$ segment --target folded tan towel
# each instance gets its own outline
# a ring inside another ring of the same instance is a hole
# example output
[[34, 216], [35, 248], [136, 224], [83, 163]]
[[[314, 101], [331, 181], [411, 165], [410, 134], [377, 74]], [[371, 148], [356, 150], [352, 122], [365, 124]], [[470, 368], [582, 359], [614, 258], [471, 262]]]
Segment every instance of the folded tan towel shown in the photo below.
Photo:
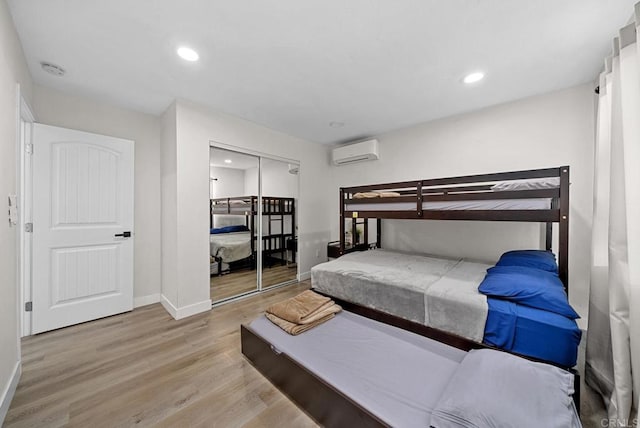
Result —
[[317, 326], [329, 320], [335, 316], [335, 313], [330, 313], [322, 318], [318, 319], [313, 322], [305, 324], [296, 324], [282, 319], [270, 313], [265, 314], [268, 319], [286, 332], [292, 335], [297, 335]]
[[307, 290], [302, 293], [294, 297], [275, 304], [267, 308], [266, 312], [274, 315], [284, 320], [297, 324], [304, 324], [318, 319], [317, 313], [329, 307], [334, 302], [329, 298], [318, 294], [310, 290]]

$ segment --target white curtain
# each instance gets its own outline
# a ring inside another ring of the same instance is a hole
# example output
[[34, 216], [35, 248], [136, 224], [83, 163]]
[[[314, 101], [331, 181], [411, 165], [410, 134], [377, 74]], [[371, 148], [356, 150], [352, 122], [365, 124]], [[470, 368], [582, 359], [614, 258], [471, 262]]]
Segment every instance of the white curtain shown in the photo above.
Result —
[[[610, 420], [608, 426], [632, 426], [638, 408], [640, 388], [640, 66], [640, 52], [636, 37], [637, 29], [634, 23], [621, 29], [619, 37], [614, 40], [612, 57], [605, 59], [605, 70], [600, 77], [600, 88], [596, 136], [594, 199], [594, 222], [592, 236], [592, 261], [590, 303], [585, 374], [586, 382], [601, 393], [607, 406]], [[640, 5], [635, 7], [640, 13]]]

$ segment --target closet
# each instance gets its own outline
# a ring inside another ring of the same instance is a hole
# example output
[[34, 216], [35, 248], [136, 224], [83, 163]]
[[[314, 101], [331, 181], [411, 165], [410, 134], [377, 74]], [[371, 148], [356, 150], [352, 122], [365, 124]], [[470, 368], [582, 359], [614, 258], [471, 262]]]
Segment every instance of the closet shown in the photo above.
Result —
[[211, 299], [216, 304], [270, 288], [298, 282], [297, 212], [299, 185], [298, 181], [299, 163], [295, 161], [279, 159], [259, 154], [252, 154], [211, 145], [210, 152], [210, 193], [209, 197], [210, 217], [209, 231], [210, 243], [210, 281]]

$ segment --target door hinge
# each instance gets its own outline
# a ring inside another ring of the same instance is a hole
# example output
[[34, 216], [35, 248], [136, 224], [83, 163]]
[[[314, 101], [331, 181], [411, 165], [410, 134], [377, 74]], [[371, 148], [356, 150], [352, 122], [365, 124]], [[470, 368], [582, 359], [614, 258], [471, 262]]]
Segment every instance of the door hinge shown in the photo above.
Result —
[[30, 301], [25, 303], [25, 312], [32, 312], [32, 301]]
[[25, 232], [33, 232], [33, 223], [25, 223]]
[[33, 144], [26, 144], [25, 147], [25, 152], [28, 154], [33, 154]]

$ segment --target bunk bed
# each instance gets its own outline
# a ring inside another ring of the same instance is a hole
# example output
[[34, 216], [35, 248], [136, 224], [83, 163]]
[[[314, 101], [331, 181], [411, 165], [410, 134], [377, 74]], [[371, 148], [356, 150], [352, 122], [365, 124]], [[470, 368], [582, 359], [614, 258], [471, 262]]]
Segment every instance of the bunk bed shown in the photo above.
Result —
[[[448, 334], [460, 340], [500, 347], [511, 352], [564, 367], [575, 365], [581, 332], [574, 320], [545, 310], [520, 305], [506, 306], [501, 300], [478, 293], [478, 288], [491, 264], [474, 261], [381, 250], [358, 252], [371, 247], [381, 248], [381, 219], [426, 219], [537, 222], [546, 224], [545, 250], [551, 252], [553, 223], [557, 224], [559, 237], [557, 270], [558, 282], [568, 291], [569, 166], [564, 167], [361, 186], [340, 189], [340, 211], [341, 239], [336, 249], [338, 259], [312, 268], [312, 287], [317, 291], [335, 298], [355, 311], [365, 313], [381, 320], [390, 315], [406, 320], [405, 326], [421, 332], [436, 330], [439, 337]], [[368, 243], [367, 220], [364, 224], [364, 242], [350, 247], [345, 242], [345, 224], [350, 222], [354, 237], [358, 219], [377, 219], [377, 237], [375, 243]], [[495, 320], [510, 319], [512, 334], [510, 338], [501, 337], [500, 331], [489, 331], [488, 319]]]
[[[286, 263], [288, 250], [291, 246], [286, 246], [288, 242], [295, 239], [295, 198], [276, 197], [240, 196], [236, 197], [218, 198], [210, 199], [210, 240], [211, 274], [221, 275], [238, 268], [247, 267], [255, 269], [257, 261], [258, 219], [260, 214], [264, 220], [262, 234], [262, 253], [263, 261], [269, 265], [273, 264], [277, 259], [282, 263]], [[216, 227], [216, 216], [222, 216], [230, 220], [233, 224], [222, 227]], [[295, 248], [292, 256], [295, 261]]]
[[[381, 219], [431, 219], [538, 222], [546, 224], [545, 250], [551, 250], [553, 223], [558, 225], [559, 242], [557, 271], [558, 289], [566, 297], [568, 281], [569, 167], [340, 188], [340, 240], [335, 249], [336, 260], [312, 268], [312, 286], [316, 291], [329, 296], [345, 310], [331, 320], [299, 336], [289, 336], [262, 316], [241, 328], [242, 353], [258, 370], [316, 420], [327, 426], [481, 426], [504, 417], [505, 408], [521, 416], [527, 414], [531, 402], [540, 403], [535, 413], [518, 422], [509, 417], [501, 423], [506, 426], [548, 426], [537, 417], [559, 411], [549, 420], [558, 426], [579, 427], [580, 378], [571, 365], [555, 362], [522, 353], [498, 350], [495, 346], [441, 328], [425, 325], [418, 312], [415, 321], [406, 311], [415, 300], [428, 307], [424, 297], [424, 279], [434, 275], [432, 283], [441, 291], [457, 289], [453, 296], [465, 299], [477, 292], [478, 284], [489, 265], [475, 261], [403, 254], [381, 251]], [[372, 270], [386, 273], [378, 289], [358, 287], [358, 276]], [[479, 352], [497, 358], [495, 366], [470, 366], [460, 371], [468, 357], [474, 361]], [[396, 265], [415, 272], [420, 279], [413, 287], [395, 287], [408, 278]], [[403, 295], [408, 306], [398, 305], [398, 314], [384, 304], [392, 294]], [[364, 227], [363, 241], [348, 244], [344, 234], [349, 221], [354, 241], [357, 227]], [[368, 243], [368, 221], [359, 224], [360, 219], [377, 219], [376, 242]], [[457, 317], [465, 310], [440, 303], [433, 305], [444, 310], [443, 319], [453, 311]], [[544, 378], [563, 386], [542, 386], [533, 384]], [[452, 412], [440, 412], [443, 402], [457, 408]], [[339, 266], [330, 273], [322, 266]], [[523, 373], [533, 374], [530, 379], [518, 378]], [[555, 397], [549, 396], [551, 390], [563, 392]], [[528, 323], [527, 328], [537, 329], [538, 325]], [[539, 368], [548, 374], [535, 373]], [[357, 292], [348, 294], [352, 286]]]

